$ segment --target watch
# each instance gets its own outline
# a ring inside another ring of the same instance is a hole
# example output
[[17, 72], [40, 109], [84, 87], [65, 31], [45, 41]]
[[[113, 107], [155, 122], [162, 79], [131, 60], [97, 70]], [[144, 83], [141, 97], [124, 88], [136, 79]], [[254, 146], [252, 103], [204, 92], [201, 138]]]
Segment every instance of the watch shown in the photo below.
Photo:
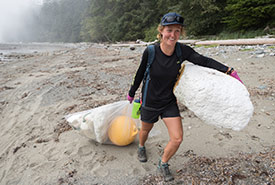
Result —
[[228, 71], [226, 72], [228, 73], [225, 73], [230, 75], [234, 70], [234, 68], [232, 68]]

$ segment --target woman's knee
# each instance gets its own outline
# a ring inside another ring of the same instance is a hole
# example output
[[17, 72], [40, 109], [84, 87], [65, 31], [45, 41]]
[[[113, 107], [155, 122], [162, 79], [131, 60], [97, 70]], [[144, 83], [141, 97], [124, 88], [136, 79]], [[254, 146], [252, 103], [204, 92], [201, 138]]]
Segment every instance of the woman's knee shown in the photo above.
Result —
[[181, 135], [177, 137], [174, 137], [170, 138], [170, 141], [175, 145], [180, 145], [181, 144], [183, 140], [183, 136]]
[[145, 133], [149, 133], [153, 127], [154, 124], [142, 122], [141, 130], [140, 131]]
[[148, 133], [152, 130], [148, 128], [143, 128], [143, 126], [140, 130], [141, 133], [146, 134], [150, 134]]

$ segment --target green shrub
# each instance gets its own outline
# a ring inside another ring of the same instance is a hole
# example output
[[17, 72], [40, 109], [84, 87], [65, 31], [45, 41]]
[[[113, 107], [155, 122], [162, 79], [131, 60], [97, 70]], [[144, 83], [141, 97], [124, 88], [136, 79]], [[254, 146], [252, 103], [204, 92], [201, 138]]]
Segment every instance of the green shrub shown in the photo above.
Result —
[[275, 5], [274, 0], [228, 0], [227, 3], [225, 10], [227, 12], [227, 16], [224, 17], [224, 23], [226, 23], [231, 30], [244, 30], [251, 29], [255, 30], [260, 28], [264, 28], [267, 26], [275, 27]]

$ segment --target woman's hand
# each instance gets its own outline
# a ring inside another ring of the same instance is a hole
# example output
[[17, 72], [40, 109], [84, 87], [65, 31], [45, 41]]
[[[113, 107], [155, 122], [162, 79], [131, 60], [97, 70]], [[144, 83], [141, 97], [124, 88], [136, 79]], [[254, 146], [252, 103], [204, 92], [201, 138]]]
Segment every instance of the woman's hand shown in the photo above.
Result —
[[127, 99], [131, 104], [132, 102], [134, 99], [135, 98], [128, 95], [130, 94], [127, 94]]
[[237, 71], [233, 70], [230, 75], [231, 76], [235, 78], [241, 82], [242, 83], [243, 83], [239, 77], [237, 73]]

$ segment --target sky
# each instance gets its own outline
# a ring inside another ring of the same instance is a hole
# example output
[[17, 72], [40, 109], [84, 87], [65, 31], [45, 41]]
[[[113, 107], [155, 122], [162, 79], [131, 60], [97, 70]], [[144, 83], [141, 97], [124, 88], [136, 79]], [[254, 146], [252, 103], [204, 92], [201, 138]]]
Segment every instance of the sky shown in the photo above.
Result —
[[26, 24], [30, 19], [31, 12], [35, 10], [40, 8], [43, 3], [43, 0], [0, 0], [0, 42], [6, 42], [14, 40], [20, 40], [21, 35], [27, 35], [27, 33], [26, 33], [28, 29]]

